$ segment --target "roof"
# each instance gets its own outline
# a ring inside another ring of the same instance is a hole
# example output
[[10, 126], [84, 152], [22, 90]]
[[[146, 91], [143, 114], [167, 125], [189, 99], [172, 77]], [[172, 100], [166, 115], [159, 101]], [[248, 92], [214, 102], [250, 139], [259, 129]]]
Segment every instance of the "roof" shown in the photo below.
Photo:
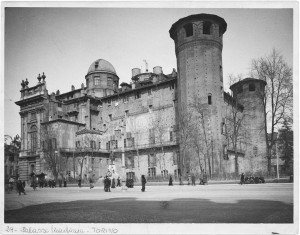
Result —
[[173, 40], [176, 38], [176, 30], [179, 25], [184, 23], [186, 22], [193, 21], [198, 20], [196, 21], [203, 20], [211, 20], [216, 22], [221, 25], [222, 34], [226, 31], [227, 27], [227, 25], [226, 21], [222, 18], [216, 15], [211, 14], [207, 14], [201, 13], [202, 14], [197, 14], [188, 16], [180, 19], [172, 25], [171, 29], [169, 30], [170, 36]]
[[90, 65], [88, 72], [88, 74], [92, 72], [109, 72], [115, 74], [116, 74], [116, 70], [115, 69], [111, 63], [103, 59], [99, 59], [95, 61]]
[[259, 82], [265, 84], [263, 85], [267, 85], [267, 84], [264, 80], [252, 78], [246, 78], [242, 80], [237, 82], [230, 86], [230, 88], [231, 90], [238, 85], [243, 84], [249, 82]]

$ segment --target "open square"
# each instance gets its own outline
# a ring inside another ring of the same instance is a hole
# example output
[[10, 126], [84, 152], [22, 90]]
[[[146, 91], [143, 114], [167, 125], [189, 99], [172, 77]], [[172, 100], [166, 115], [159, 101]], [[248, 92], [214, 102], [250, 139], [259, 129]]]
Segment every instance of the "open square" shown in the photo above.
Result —
[[148, 186], [145, 193], [141, 192], [141, 186], [137, 186], [124, 192], [120, 188], [112, 189], [111, 193], [104, 192], [103, 188], [97, 187], [93, 189], [72, 187], [67, 188], [41, 189], [34, 191], [29, 187], [26, 195], [10, 194], [5, 194], [5, 223], [293, 223], [293, 184], [279, 184], [239, 185], [233, 184], [222, 184], [187, 186], [174, 185], [173, 187], [165, 186]]

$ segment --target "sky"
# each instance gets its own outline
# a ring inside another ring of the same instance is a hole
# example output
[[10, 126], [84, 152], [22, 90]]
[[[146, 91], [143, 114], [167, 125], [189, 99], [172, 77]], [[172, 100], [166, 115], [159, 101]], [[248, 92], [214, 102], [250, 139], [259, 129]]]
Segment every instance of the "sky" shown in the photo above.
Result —
[[173, 8], [169, 6], [165, 8], [102, 8], [57, 8], [41, 7], [37, 8], [11, 7], [5, 9], [4, 42], [4, 133], [13, 136], [20, 133], [20, 108], [14, 102], [20, 99], [21, 81], [28, 78], [29, 87], [36, 85], [38, 74], [44, 72], [46, 76], [47, 88], [50, 94], [59, 89], [61, 93], [71, 91], [71, 84], [80, 89], [81, 82], [85, 84], [85, 76], [90, 65], [97, 59], [105, 59], [113, 65], [120, 79], [120, 83], [125, 82], [129, 83], [131, 78], [131, 69], [137, 67], [145, 70], [145, 59], [151, 72], [154, 66], [162, 66], [164, 74], [170, 74], [173, 68], [177, 68], [174, 42], [169, 35], [169, 30], [174, 23], [181, 18], [194, 14], [204, 13], [215, 14], [225, 19], [227, 23], [227, 30], [223, 37], [223, 66], [224, 88], [228, 91], [228, 76], [242, 74], [247, 77], [252, 60], [270, 54], [274, 47], [279, 50], [289, 65], [293, 65], [293, 9], [237, 8], [202, 8], [196, 5], [192, 8]]

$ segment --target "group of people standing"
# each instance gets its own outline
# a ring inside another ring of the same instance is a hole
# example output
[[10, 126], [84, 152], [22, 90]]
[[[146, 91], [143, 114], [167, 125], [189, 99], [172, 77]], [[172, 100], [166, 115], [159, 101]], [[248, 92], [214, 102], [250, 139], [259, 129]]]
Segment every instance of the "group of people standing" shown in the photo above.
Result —
[[110, 189], [111, 188], [121, 187], [120, 177], [117, 178], [117, 184], [116, 186], [115, 178], [110, 179], [110, 177], [106, 176], [105, 177], [103, 183], [104, 181], [104, 191], [107, 192], [111, 192]]

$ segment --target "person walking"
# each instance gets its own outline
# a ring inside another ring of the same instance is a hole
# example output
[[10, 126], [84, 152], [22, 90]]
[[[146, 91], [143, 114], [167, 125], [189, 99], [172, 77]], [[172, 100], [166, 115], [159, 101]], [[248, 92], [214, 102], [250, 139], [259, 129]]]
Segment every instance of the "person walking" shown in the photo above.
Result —
[[191, 179], [191, 175], [189, 173], [188, 178], [188, 185], [190, 185]]
[[169, 181], [169, 186], [173, 186], [173, 181], [172, 176], [170, 176]]
[[93, 178], [91, 176], [89, 179], [90, 187], [90, 189], [94, 188], [93, 182]]
[[119, 176], [117, 179], [117, 187], [121, 187], [120, 178]]
[[204, 172], [203, 177], [203, 185], [207, 184], [208, 186], [208, 180], [206, 172]]
[[79, 175], [78, 178], [78, 186], [81, 187], [81, 175]]
[[192, 186], [195, 186], [195, 175], [193, 173], [192, 178]]
[[145, 189], [146, 179], [144, 175], [142, 175], [141, 178], [142, 187], [141, 191], [144, 192], [145, 192]]
[[24, 187], [24, 185], [20, 179], [17, 181], [17, 189], [20, 197], [21, 193], [23, 193], [25, 195], [26, 195]]
[[108, 192], [111, 192], [110, 188], [111, 186], [111, 180], [108, 176], [107, 178], [107, 186]]
[[112, 182], [111, 188], [115, 188], [115, 177], [114, 179], [113, 177]]
[[245, 182], [244, 172], [243, 174], [242, 172], [240, 180], [240, 184], [243, 185]]

